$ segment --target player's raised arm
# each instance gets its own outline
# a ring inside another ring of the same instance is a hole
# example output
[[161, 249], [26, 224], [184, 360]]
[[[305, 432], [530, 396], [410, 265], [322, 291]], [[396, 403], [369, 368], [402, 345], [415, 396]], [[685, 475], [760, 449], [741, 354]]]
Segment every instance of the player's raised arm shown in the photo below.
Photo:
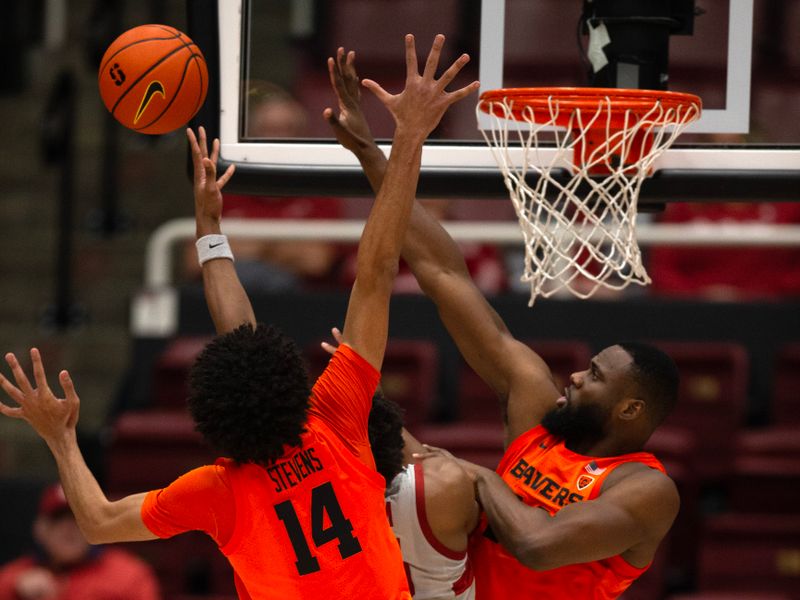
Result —
[[201, 126], [196, 137], [192, 129], [186, 129], [192, 157], [194, 175], [193, 180], [198, 258], [201, 265], [206, 301], [218, 334], [229, 332], [246, 322], [255, 327], [256, 322], [250, 301], [238, 278], [233, 263], [233, 257], [226, 237], [221, 234], [220, 226], [223, 201], [221, 190], [233, 174], [234, 168], [233, 164], [218, 179], [216, 169], [219, 153], [219, 140], [215, 139], [209, 156], [205, 129]]
[[323, 116], [329, 124], [340, 144], [356, 156], [375, 194], [380, 190], [386, 171], [387, 159], [377, 144], [361, 108], [361, 93], [359, 79], [355, 66], [356, 51], [345, 52], [344, 48], [339, 47], [335, 58], [328, 57], [328, 68], [330, 81], [338, 102], [338, 115], [332, 108], [326, 108], [323, 112]]
[[[419, 203], [415, 202], [402, 252], [423, 290], [436, 304], [442, 320], [470, 366], [497, 392], [507, 416], [509, 441], [538, 422], [560, 394], [555, 388], [549, 368], [531, 348], [514, 339], [499, 316], [472, 281], [460, 249], [440, 224]], [[323, 112], [339, 142], [357, 157], [374, 190], [380, 189], [386, 172], [386, 159], [376, 143], [361, 109], [358, 77], [355, 66], [355, 53], [339, 48], [336, 57], [328, 59], [329, 76], [338, 101], [338, 116], [330, 107]]]
[[413, 35], [407, 35], [405, 40], [407, 73], [404, 91], [393, 96], [372, 80], [363, 80], [363, 85], [373, 92], [393, 115], [396, 125], [391, 154], [382, 183], [367, 221], [359, 244], [356, 279], [352, 290], [343, 332], [344, 342], [352, 347], [377, 369], [381, 368], [387, 338], [389, 297], [398, 268], [399, 257], [409, 220], [419, 175], [422, 145], [450, 105], [478, 89], [477, 81], [454, 92], [447, 92], [445, 88], [468, 61], [468, 55], [461, 55], [439, 78], [435, 77], [445, 36], [437, 34], [423, 71], [420, 75]]
[[0, 402], [0, 412], [7, 417], [26, 420], [47, 444], [56, 461], [63, 488], [71, 509], [84, 536], [92, 544], [156, 539], [154, 535], [145, 527], [140, 514], [144, 494], [133, 495], [111, 503], [102, 491], [95, 478], [87, 466], [77, 443], [76, 431], [80, 402], [72, 381], [67, 371], [60, 371], [59, 381], [65, 394], [64, 398], [57, 398], [48, 385], [40, 353], [35, 347], [30, 353], [33, 366], [34, 384], [30, 382], [15, 355], [10, 353], [5, 356], [17, 385], [13, 384], [0, 373], [0, 386], [18, 406], [12, 407]]

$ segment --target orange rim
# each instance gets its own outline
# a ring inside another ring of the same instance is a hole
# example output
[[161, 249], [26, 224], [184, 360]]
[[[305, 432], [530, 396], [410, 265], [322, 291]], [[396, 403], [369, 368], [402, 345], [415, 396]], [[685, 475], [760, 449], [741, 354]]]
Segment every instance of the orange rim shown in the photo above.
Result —
[[[506, 103], [510, 105], [512, 118], [519, 121], [526, 121], [532, 117], [535, 123], [544, 123], [552, 121], [551, 106], [559, 108], [555, 124], [561, 126], [568, 125], [571, 115], [578, 110], [591, 111], [587, 116], [592, 117], [596, 111], [602, 110], [601, 103], [608, 103], [611, 125], [622, 125], [626, 114], [640, 118], [651, 112], [659, 102], [664, 109], [659, 115], [660, 125], [670, 125], [685, 121], [686, 111], [695, 105], [698, 117], [703, 106], [699, 96], [687, 93], [664, 91], [611, 88], [548, 87], [532, 88], [507, 88], [484, 91], [480, 97], [480, 107], [482, 111], [504, 119], [507, 113], [502, 105]], [[595, 121], [595, 128], [606, 127], [608, 119], [604, 117]]]

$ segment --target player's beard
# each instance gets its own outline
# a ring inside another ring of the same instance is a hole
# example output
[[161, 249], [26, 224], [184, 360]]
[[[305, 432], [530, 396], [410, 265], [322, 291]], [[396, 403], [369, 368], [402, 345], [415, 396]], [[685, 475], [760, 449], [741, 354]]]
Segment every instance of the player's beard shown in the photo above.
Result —
[[605, 437], [606, 433], [607, 411], [597, 405], [583, 405], [574, 407], [568, 404], [566, 406], [552, 409], [543, 418], [541, 424], [552, 434], [563, 439], [567, 448], [576, 452], [587, 449]]

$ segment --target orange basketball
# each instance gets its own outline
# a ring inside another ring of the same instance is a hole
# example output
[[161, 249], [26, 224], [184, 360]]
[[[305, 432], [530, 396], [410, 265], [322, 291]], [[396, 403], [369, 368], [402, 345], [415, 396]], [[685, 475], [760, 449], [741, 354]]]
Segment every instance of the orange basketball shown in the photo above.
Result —
[[107, 49], [102, 59], [98, 74], [98, 86], [105, 106], [120, 123], [137, 132], [148, 134], [164, 134], [186, 125], [203, 104], [208, 88], [208, 75], [206, 63], [201, 51], [188, 36], [170, 26], [151, 24], [133, 28], [120, 35]]

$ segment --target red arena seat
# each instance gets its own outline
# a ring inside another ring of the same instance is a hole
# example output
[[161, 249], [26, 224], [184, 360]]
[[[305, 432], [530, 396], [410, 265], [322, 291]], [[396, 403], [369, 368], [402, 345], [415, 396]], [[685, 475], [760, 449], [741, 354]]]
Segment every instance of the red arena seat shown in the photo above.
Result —
[[[106, 491], [114, 498], [164, 487], [186, 472], [205, 464], [212, 464], [217, 456], [203, 442], [188, 414], [180, 411], [123, 412], [114, 424], [107, 454]], [[234, 594], [232, 571], [227, 560], [219, 551], [211, 538], [199, 532], [190, 532], [170, 539], [129, 545], [129, 549], [134, 551], [153, 566], [162, 584], [165, 599], [182, 593], [207, 594], [211, 592]]]
[[701, 543], [698, 576], [698, 590], [708, 591], [778, 593], [786, 594], [790, 598], [797, 598], [800, 587], [800, 515], [729, 513], [708, 519], [705, 525]]
[[769, 511], [775, 513], [797, 513], [800, 505], [800, 463], [797, 457], [771, 457], [743, 456], [736, 458], [733, 475], [730, 479], [729, 488], [731, 508], [742, 511]]
[[786, 458], [791, 457], [796, 459], [800, 458], [800, 423], [795, 425], [777, 426], [742, 431], [737, 437], [737, 455], [750, 455], [754, 456]]
[[790, 427], [769, 427], [764, 429], [744, 432], [738, 436], [733, 475], [728, 482], [731, 509], [745, 512], [798, 513], [800, 504], [800, 426]]
[[176, 411], [142, 411], [122, 413], [113, 425], [111, 438], [107, 453], [106, 484], [108, 493], [116, 497], [163, 487], [185, 472], [205, 464], [212, 464], [216, 457], [209, 447], [204, 444], [200, 435], [194, 428], [194, 423], [188, 413]]
[[697, 531], [701, 518], [700, 483], [693, 466], [696, 455], [696, 435], [688, 429], [669, 426], [662, 426], [653, 433], [645, 448], [656, 456], [664, 465], [669, 475], [675, 482], [680, 495], [680, 511], [663, 545], [669, 545], [663, 574], [678, 585], [691, 581], [695, 568], [697, 556]]
[[733, 443], [736, 433], [743, 424], [747, 399], [749, 361], [745, 348], [737, 343], [715, 342], [656, 342], [658, 346], [668, 353], [676, 362], [681, 378], [678, 403], [666, 423], [676, 427], [688, 428], [696, 434], [697, 450], [693, 463], [697, 473], [703, 480], [722, 481], [730, 472], [732, 467]]
[[188, 390], [187, 378], [189, 370], [200, 352], [212, 338], [208, 336], [182, 336], [176, 338], [169, 343], [156, 361], [153, 380], [153, 407], [168, 409], [185, 409]]
[[800, 343], [785, 346], [777, 355], [775, 366], [774, 388], [772, 406], [772, 421], [776, 424], [800, 424]]

